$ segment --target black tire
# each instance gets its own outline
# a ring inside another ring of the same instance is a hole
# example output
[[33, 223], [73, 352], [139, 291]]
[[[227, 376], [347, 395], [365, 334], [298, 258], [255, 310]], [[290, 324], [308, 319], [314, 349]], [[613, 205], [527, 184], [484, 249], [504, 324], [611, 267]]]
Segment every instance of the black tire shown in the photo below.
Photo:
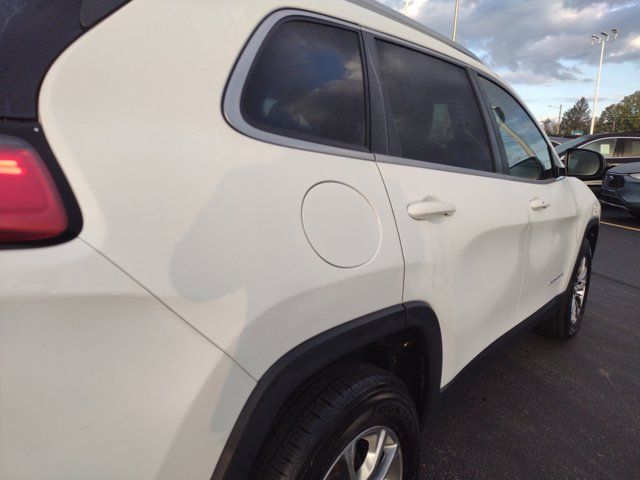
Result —
[[[582, 243], [581, 248], [576, 263], [574, 267], [569, 285], [563, 297], [561, 304], [553, 316], [536, 327], [536, 332], [549, 337], [564, 340], [568, 340], [574, 337], [579, 331], [584, 313], [589, 291], [592, 262], [592, 253], [590, 243], [585, 239]], [[586, 269], [585, 285], [583, 299], [580, 305], [579, 312], [574, 320], [572, 306], [577, 281], [580, 274], [583, 259], [585, 263]]]
[[[388, 438], [395, 437], [400, 446], [401, 454], [395, 465], [402, 463], [403, 480], [413, 480], [416, 476], [419, 464], [419, 428], [414, 402], [406, 387], [398, 378], [386, 371], [365, 363], [359, 362], [334, 366], [305, 385], [285, 406], [275, 427], [265, 441], [253, 470], [252, 479], [271, 480], [323, 480], [328, 472], [332, 469], [335, 462], [348, 445], [353, 445], [360, 434], [381, 427], [389, 431]], [[354, 465], [356, 471], [365, 453], [356, 451]], [[363, 446], [361, 439], [355, 447]]]

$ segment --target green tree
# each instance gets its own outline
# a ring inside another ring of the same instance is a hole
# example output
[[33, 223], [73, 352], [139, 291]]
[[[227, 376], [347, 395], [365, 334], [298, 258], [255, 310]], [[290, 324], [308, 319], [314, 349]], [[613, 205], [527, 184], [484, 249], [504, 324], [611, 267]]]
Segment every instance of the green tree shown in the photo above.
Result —
[[603, 111], [598, 120], [597, 127], [597, 132], [617, 132], [619, 133], [640, 131], [640, 90], [632, 94], [625, 97], [618, 103], [607, 106]]
[[557, 121], [549, 118], [546, 119], [542, 121], [542, 126], [544, 130], [547, 135], [557, 135]]
[[572, 107], [565, 111], [562, 117], [561, 128], [562, 133], [566, 135], [575, 130], [581, 130], [586, 133], [588, 133], [591, 119], [591, 111], [588, 102], [585, 97], [581, 97]]

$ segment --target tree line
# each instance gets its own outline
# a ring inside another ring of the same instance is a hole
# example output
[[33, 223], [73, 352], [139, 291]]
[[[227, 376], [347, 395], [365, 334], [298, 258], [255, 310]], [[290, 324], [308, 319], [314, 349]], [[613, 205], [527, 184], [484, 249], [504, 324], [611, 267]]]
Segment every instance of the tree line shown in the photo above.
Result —
[[[640, 90], [632, 94], [624, 97], [620, 102], [607, 106], [596, 120], [594, 133], [613, 132], [623, 133], [628, 132], [640, 132]], [[586, 98], [582, 97], [570, 108], [566, 110], [562, 116], [559, 130], [561, 135], [570, 135], [575, 131], [581, 131], [585, 134], [589, 132], [591, 117], [590, 105]], [[547, 119], [542, 122], [543, 127], [548, 135], [557, 135], [558, 131], [557, 120]]]

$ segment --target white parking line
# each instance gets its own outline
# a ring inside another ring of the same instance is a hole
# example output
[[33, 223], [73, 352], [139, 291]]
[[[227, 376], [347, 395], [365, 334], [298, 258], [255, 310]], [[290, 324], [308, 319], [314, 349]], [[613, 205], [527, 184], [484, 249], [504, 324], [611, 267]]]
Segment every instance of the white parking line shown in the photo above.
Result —
[[600, 223], [606, 225], [620, 228], [634, 231], [639, 232], [640, 232], [640, 228], [632, 227], [618, 224], [605, 222], [601, 221]]

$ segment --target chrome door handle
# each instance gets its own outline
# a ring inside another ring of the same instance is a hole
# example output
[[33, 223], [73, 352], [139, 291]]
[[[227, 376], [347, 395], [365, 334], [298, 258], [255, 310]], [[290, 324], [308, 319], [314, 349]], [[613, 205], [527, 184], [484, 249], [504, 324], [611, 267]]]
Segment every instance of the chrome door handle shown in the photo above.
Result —
[[535, 198], [530, 201], [530, 208], [535, 211], [539, 211], [544, 210], [550, 206], [550, 204], [543, 200], [539, 198]]
[[454, 204], [447, 202], [443, 202], [432, 200], [425, 200], [420, 202], [409, 204], [407, 208], [409, 216], [416, 220], [423, 220], [436, 215], [441, 215], [448, 216], [452, 215], [456, 212], [456, 208]]

